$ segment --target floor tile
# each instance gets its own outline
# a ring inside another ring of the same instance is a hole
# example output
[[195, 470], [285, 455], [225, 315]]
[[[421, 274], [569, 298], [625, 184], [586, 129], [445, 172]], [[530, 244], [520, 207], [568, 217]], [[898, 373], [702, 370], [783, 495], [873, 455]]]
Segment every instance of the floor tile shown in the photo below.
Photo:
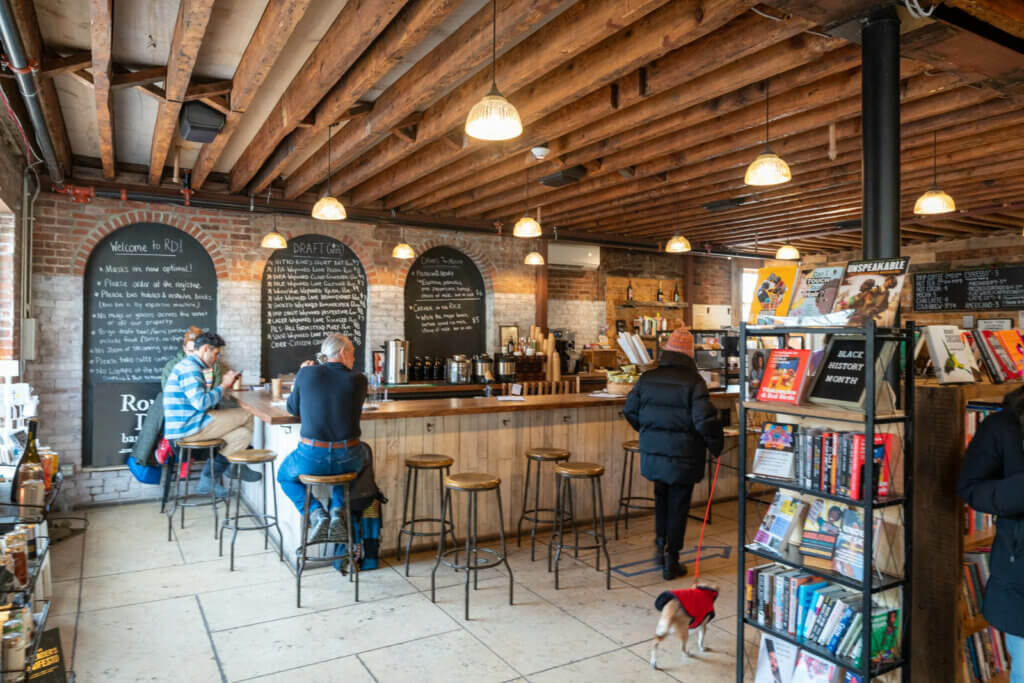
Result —
[[85, 542], [85, 533], [78, 533], [64, 539], [54, 542], [50, 550], [52, 573], [52, 581], [59, 581], [72, 579], [77, 580], [81, 574], [83, 547]]
[[453, 587], [438, 591], [438, 605], [470, 632], [517, 670], [526, 674], [565, 664], [577, 659], [602, 653], [615, 648], [615, 642], [521, 586], [517, 586], [514, 605], [509, 605], [506, 585], [502, 582], [490, 582], [477, 591], [471, 591], [470, 622], [463, 621], [463, 587]]
[[[302, 608], [296, 608], [296, 587], [294, 579], [284, 580], [200, 593], [200, 597], [211, 631], [217, 631], [354, 604], [354, 586], [347, 578], [335, 570], [304, 574], [302, 584]], [[415, 593], [418, 589], [389, 567], [383, 567], [377, 570], [360, 573], [360, 601], [365, 602]]]
[[342, 680], [346, 683], [374, 683], [374, 679], [356, 656], [352, 655], [302, 667], [292, 668], [270, 675], [247, 679], [256, 683], [291, 683], [298, 681], [305, 683], [337, 683]]
[[79, 582], [77, 578], [72, 580], [58, 581], [53, 582], [52, 585], [50, 616], [70, 615], [74, 615], [78, 608]]
[[[673, 634], [666, 638], [659, 647], [657, 661], [659, 670], [680, 680], [714, 683], [733, 683], [735, 679], [735, 641], [733, 636], [711, 625], [707, 630], [705, 644], [707, 651], [699, 652], [696, 632], [690, 632], [687, 649], [691, 656], [683, 657], [680, 640]], [[653, 641], [648, 641], [631, 647], [630, 651], [644, 660], [648, 665]]]
[[413, 681], [435, 681], [449, 683], [465, 682], [470, 683], [502, 682], [518, 676], [517, 672], [466, 631], [459, 630], [448, 633], [396, 645], [364, 653], [359, 656], [377, 681], [383, 683]]
[[420, 594], [366, 603], [214, 633], [213, 637], [229, 681], [280, 671], [282, 660], [294, 666], [317, 663], [329, 657], [343, 656], [457, 629], [459, 625]]
[[626, 683], [656, 681], [672, 681], [671, 677], [664, 672], [651, 669], [645, 661], [629, 650], [616, 650], [616, 651], [590, 658], [530, 676], [530, 680], [535, 683], [553, 683], [561, 681], [615, 681], [619, 683]]
[[79, 620], [74, 668], [79, 681], [115, 681], [119, 683], [160, 680], [199, 681], [219, 681], [220, 676], [208, 636], [195, 597], [185, 597], [140, 605], [83, 613]]

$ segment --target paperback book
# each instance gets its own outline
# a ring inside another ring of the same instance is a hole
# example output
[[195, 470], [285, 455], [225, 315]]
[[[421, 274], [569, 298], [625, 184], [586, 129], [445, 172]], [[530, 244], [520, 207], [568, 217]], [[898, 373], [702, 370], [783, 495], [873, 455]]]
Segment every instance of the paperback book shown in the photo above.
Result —
[[872, 319], [878, 327], [894, 327], [902, 290], [908, 273], [909, 257], [853, 261], [848, 263], [833, 306], [833, 312], [849, 311], [848, 326], [862, 326]]
[[788, 317], [801, 319], [815, 318], [829, 314], [833, 306], [845, 268], [841, 266], [823, 266], [819, 267], [804, 269], [801, 273], [798, 285], [794, 294]]
[[796, 646], [767, 634], [762, 635], [754, 683], [791, 683], [799, 650]]
[[757, 275], [757, 282], [749, 314], [748, 323], [754, 325], [760, 325], [773, 324], [775, 316], [784, 316], [788, 313], [795, 283], [797, 271], [797, 265], [779, 265], [760, 268]]
[[755, 475], [772, 478], [791, 480], [795, 479], [794, 458], [796, 426], [791, 424], [765, 423], [762, 427], [762, 431], [755, 454], [752, 471]]
[[792, 683], [836, 683], [839, 671], [838, 667], [825, 659], [816, 656], [802, 649], [798, 657]]
[[805, 519], [799, 550], [805, 564], [816, 568], [831, 570], [837, 542], [842, 526], [843, 517], [847, 507], [840, 503], [814, 497], [810, 502]]
[[811, 353], [809, 350], [775, 349], [770, 352], [762, 380], [757, 395], [757, 401], [770, 401], [797, 404], [801, 402], [806, 385]]
[[930, 325], [924, 328], [924, 335], [935, 374], [940, 384], [972, 383], [981, 380], [980, 371], [975, 362], [973, 351], [965, 343], [960, 330], [953, 325]]
[[[866, 379], [866, 344], [861, 337], [833, 337], [827, 345], [822, 366], [810, 391], [808, 399], [811, 403], [834, 406], [852, 410], [864, 410], [867, 396]], [[892, 408], [891, 395], [884, 375], [897, 348], [896, 342], [876, 340], [874, 359], [875, 364], [876, 412], [886, 412]]]
[[780, 490], [775, 493], [773, 502], [765, 516], [754, 538], [754, 544], [764, 549], [782, 556], [788, 549], [790, 535], [803, 523], [803, 515], [806, 506], [802, 501], [795, 497]]

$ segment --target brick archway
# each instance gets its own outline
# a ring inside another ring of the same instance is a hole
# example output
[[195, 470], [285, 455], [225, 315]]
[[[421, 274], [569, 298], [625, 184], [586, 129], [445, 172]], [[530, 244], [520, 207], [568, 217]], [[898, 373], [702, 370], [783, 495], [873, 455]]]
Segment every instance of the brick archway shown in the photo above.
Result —
[[178, 229], [192, 237], [202, 245], [211, 258], [218, 279], [226, 279], [228, 274], [226, 258], [217, 245], [200, 227], [191, 217], [166, 211], [152, 211], [137, 209], [117, 214], [90, 230], [79, 242], [74, 252], [71, 268], [71, 274], [84, 278], [87, 261], [92, 252], [100, 241], [117, 230], [138, 223], [154, 223], [167, 225]]
[[[374, 256], [369, 250], [365, 243], [340, 230], [323, 229], [315, 225], [309, 228], [299, 228], [288, 226], [280, 226], [281, 230], [286, 233], [287, 238], [297, 237], [307, 235], [315, 235], [328, 237], [342, 243], [352, 251], [358, 259], [366, 277], [368, 287], [376, 284], [377, 270], [374, 261]], [[262, 265], [264, 268], [267, 259], [263, 259]], [[258, 275], [262, 279], [262, 269]]]

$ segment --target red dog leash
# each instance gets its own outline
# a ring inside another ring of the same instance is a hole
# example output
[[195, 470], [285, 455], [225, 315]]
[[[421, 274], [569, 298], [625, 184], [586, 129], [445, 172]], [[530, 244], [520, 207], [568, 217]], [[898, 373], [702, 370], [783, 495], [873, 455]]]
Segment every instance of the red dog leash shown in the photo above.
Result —
[[710, 489], [697, 549], [695, 562], [694, 581], [699, 577], [699, 564], [702, 547], [703, 538], [708, 519], [714, 491], [718, 475], [721, 462], [721, 454], [717, 459], [716, 466]]

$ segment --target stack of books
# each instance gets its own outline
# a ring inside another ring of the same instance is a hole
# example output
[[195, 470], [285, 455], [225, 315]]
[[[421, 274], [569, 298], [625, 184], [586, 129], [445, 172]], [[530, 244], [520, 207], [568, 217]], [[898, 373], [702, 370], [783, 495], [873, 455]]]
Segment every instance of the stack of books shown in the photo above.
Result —
[[964, 642], [964, 668], [966, 669], [963, 673], [965, 681], [986, 681], [998, 675], [1009, 671], [1009, 663], [1002, 634], [993, 628], [989, 627], [970, 635]]
[[768, 634], [763, 634], [758, 659], [754, 683], [861, 683], [861, 677], [852, 671], [842, 669], [833, 663], [806, 650]]

